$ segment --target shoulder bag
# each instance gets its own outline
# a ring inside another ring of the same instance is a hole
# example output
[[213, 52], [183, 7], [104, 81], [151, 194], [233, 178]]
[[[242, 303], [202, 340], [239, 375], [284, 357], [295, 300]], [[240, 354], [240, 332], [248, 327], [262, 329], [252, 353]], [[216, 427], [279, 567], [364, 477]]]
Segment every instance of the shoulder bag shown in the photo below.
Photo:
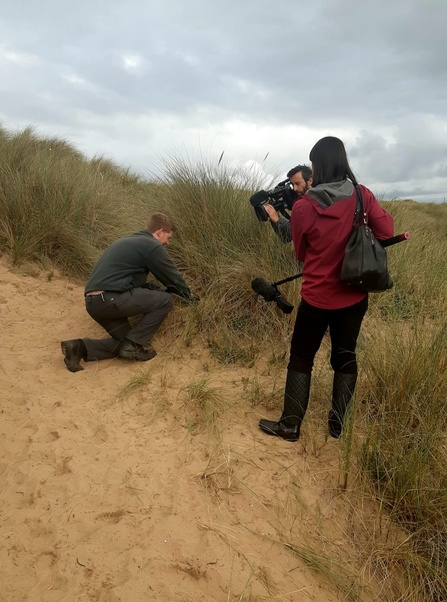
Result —
[[354, 217], [354, 228], [347, 245], [341, 271], [341, 280], [366, 292], [382, 292], [392, 288], [393, 283], [388, 271], [386, 250], [375, 237], [367, 222], [367, 215], [364, 208], [361, 192], [359, 186], [355, 185], [357, 199]]

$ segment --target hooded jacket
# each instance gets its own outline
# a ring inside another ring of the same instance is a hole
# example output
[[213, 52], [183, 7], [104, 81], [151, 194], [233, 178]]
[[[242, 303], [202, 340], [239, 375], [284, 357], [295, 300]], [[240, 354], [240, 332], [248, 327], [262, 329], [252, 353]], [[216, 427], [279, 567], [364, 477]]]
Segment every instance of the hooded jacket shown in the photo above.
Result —
[[[349, 180], [338, 182], [318, 185], [310, 190], [293, 204], [291, 219], [291, 233], [297, 260], [304, 262], [301, 295], [306, 302], [321, 309], [339, 309], [356, 304], [366, 297], [367, 293], [354, 288], [339, 279], [346, 246], [353, 229], [356, 200], [355, 188]], [[381, 207], [371, 191], [360, 184], [360, 188], [369, 226], [378, 240], [384, 240], [394, 235], [394, 224], [392, 216]]]

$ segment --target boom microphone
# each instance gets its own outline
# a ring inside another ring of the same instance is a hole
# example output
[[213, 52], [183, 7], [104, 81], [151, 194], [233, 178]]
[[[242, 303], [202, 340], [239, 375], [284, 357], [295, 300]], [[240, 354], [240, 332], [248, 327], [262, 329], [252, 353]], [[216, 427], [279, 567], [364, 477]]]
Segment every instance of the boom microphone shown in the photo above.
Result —
[[[410, 239], [410, 232], [406, 232], [402, 233], [393, 237], [383, 240], [379, 241], [382, 247], [385, 248], [403, 241]], [[298, 278], [302, 276], [302, 272], [301, 272], [294, 275], [278, 281], [273, 283], [272, 282], [272, 286], [276, 287], [282, 284], [289, 282]]]
[[277, 288], [270, 283], [261, 277], [257, 277], [252, 280], [251, 285], [252, 290], [256, 293], [264, 298], [267, 302], [273, 301], [278, 294], [279, 294]]
[[[275, 301], [278, 307], [284, 313], [289, 314], [293, 311], [294, 307], [286, 298], [281, 295], [277, 287], [282, 284], [296, 279], [302, 276], [302, 272], [297, 274], [276, 282], [272, 283], [269, 282], [263, 278], [259, 277], [254, 278], [251, 282], [251, 286], [252, 290], [268, 302]], [[387, 239], [380, 242], [383, 247], [387, 247], [409, 239], [411, 234], [408, 231]], [[264, 198], [268, 194], [264, 191], [261, 191], [252, 196], [259, 199]], [[255, 208], [258, 201], [255, 198], [255, 202], [250, 201]]]
[[286, 298], [281, 295], [276, 286], [272, 284], [260, 277], [257, 277], [252, 280], [251, 285], [254, 292], [255, 292], [268, 302], [275, 301], [280, 310], [284, 313], [289, 314], [293, 311], [294, 307]]

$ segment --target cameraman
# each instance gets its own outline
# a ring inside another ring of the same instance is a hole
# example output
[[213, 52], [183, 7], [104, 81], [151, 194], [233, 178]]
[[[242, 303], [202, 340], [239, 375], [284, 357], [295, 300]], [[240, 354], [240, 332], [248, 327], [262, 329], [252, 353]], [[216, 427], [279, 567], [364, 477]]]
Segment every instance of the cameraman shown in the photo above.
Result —
[[[296, 200], [306, 193], [312, 185], [312, 169], [304, 165], [298, 165], [292, 169], [287, 173], [287, 177], [292, 185]], [[290, 226], [290, 221], [284, 217], [281, 217], [271, 204], [265, 204], [264, 208], [269, 218], [271, 224], [275, 232], [283, 243], [288, 243], [292, 241]]]

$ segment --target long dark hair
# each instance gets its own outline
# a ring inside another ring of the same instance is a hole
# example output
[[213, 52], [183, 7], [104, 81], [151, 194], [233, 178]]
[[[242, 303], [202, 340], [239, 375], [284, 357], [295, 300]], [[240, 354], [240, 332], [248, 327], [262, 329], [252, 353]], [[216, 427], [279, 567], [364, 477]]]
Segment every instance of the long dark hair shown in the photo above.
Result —
[[313, 187], [320, 184], [340, 181], [349, 178], [355, 185], [357, 181], [349, 165], [345, 148], [343, 143], [339, 138], [329, 136], [321, 139], [316, 143], [310, 152], [309, 158], [312, 163], [313, 173]]

